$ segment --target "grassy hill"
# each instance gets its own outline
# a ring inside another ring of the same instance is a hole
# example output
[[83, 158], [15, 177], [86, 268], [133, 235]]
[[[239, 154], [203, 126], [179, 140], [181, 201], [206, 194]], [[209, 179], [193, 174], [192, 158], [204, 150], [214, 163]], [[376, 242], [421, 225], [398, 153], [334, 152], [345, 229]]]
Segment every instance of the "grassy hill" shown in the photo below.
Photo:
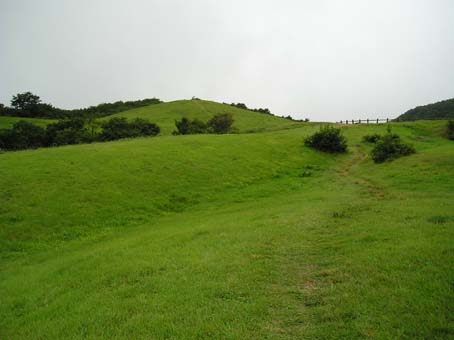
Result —
[[232, 113], [235, 121], [234, 126], [241, 132], [254, 132], [274, 130], [302, 125], [301, 124], [282, 118], [237, 108], [231, 106], [210, 101], [198, 100], [179, 100], [135, 109], [119, 113], [105, 118], [116, 117], [126, 117], [130, 119], [138, 117], [145, 118], [157, 124], [161, 127], [161, 134], [168, 135], [172, 133], [175, 129], [175, 121], [185, 117], [192, 119], [197, 118], [203, 121], [207, 121], [216, 114], [223, 113]]
[[[454, 199], [454, 143], [441, 137], [443, 122], [391, 123], [394, 131], [417, 147], [417, 154], [379, 165], [374, 164], [367, 155], [370, 146], [359, 143], [363, 135], [387, 130], [385, 125], [359, 125], [342, 127], [349, 141], [349, 154], [336, 156], [319, 153], [303, 146], [302, 138], [317, 129], [316, 125], [253, 134], [168, 136], [0, 154], [0, 338], [129, 338], [177, 339], [200, 338], [246, 339], [257, 338], [317, 339], [360, 338], [448, 338], [453, 335], [454, 216], [450, 208]], [[169, 122], [165, 131], [170, 132], [172, 120], [152, 113], [150, 109], [129, 111], [126, 115], [143, 114]], [[168, 113], [177, 116], [179, 105], [208, 107], [207, 103], [170, 103]], [[253, 128], [239, 112], [235, 112], [240, 129]], [[270, 123], [264, 129], [279, 129]]]
[[396, 119], [399, 121], [411, 121], [420, 120], [443, 119], [454, 119], [454, 98], [426, 105], [416, 107], [408, 111], [401, 115]]
[[[104, 121], [114, 117], [125, 117], [129, 119], [133, 119], [138, 117], [147, 119], [159, 125], [161, 129], [161, 135], [170, 135], [175, 129], [175, 121], [185, 117], [192, 119], [198, 118], [203, 121], [207, 121], [216, 114], [225, 113], [231, 113], [235, 119], [234, 126], [240, 133], [251, 132], [257, 132], [277, 130], [296, 127], [301, 125], [301, 123], [291, 121], [287, 119], [237, 108], [231, 106], [210, 101], [196, 100], [180, 100], [172, 102], [151, 105], [129, 110], [104, 117], [99, 121]], [[32, 118], [12, 117], [0, 116], [0, 128], [11, 128], [14, 123], [20, 120], [25, 120], [43, 127], [56, 120]]]

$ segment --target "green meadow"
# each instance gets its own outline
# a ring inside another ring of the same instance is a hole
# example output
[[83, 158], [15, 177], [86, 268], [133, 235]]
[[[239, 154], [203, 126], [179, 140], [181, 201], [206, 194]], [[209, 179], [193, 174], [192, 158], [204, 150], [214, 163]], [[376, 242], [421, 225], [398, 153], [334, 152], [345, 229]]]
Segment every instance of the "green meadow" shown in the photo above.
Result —
[[[446, 339], [454, 337], [454, 143], [443, 136], [445, 121], [390, 123], [392, 131], [416, 147], [417, 154], [376, 165], [368, 156], [371, 146], [360, 141], [365, 134], [386, 132], [387, 125], [349, 125], [341, 127], [348, 140], [348, 153], [341, 155], [324, 154], [304, 146], [303, 139], [320, 128], [317, 123], [299, 123], [209, 102], [181, 101], [127, 111], [116, 116], [147, 118], [161, 126], [164, 136], [4, 153], [0, 156], [0, 339], [426, 339]], [[170, 136], [175, 120], [184, 116], [206, 120], [220, 110], [232, 111], [238, 132], [256, 132], [224, 135], [200, 135]]]

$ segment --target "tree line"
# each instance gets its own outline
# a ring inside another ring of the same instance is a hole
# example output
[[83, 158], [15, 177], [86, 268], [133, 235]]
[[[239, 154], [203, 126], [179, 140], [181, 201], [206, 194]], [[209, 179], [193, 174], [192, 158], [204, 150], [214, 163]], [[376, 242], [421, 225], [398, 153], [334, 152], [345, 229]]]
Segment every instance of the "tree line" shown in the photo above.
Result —
[[220, 114], [214, 115], [211, 119], [206, 122], [196, 119], [191, 120], [185, 117], [180, 120], [176, 120], [175, 122], [176, 130], [172, 133], [175, 135], [202, 134], [209, 133], [220, 134], [224, 134], [232, 132], [236, 132], [232, 127], [234, 120], [232, 114], [226, 113], [224, 114]]
[[409, 121], [420, 120], [443, 119], [454, 119], [454, 98], [453, 98], [426, 105], [419, 106], [409, 110], [397, 118], [396, 121]]
[[[66, 118], [50, 124], [45, 128], [23, 120], [16, 122], [11, 129], [4, 129], [0, 130], [0, 150], [18, 150], [67, 145], [111, 141], [126, 138], [132, 138], [150, 136], [157, 136], [160, 132], [159, 126], [145, 119], [137, 118], [129, 121], [124, 117], [114, 117], [104, 122], [100, 122], [82, 117], [74, 117], [72, 118]], [[191, 120], [185, 117], [178, 121], [175, 121], [176, 131], [172, 134], [177, 135], [209, 133], [221, 134], [228, 133], [233, 131], [232, 125], [234, 121], [232, 115], [228, 114], [219, 114], [214, 116], [207, 122], [203, 122], [197, 119]]]
[[132, 138], [144, 136], [155, 136], [159, 134], [160, 130], [159, 126], [144, 119], [139, 118], [129, 121], [123, 117], [114, 117], [105, 122], [100, 123], [92, 121], [79, 117], [67, 118], [48, 125], [44, 128], [23, 120], [15, 123], [11, 129], [6, 129], [0, 130], [0, 149], [5, 150], [15, 150], [32, 149], [36, 148], [97, 142], [110, 141], [125, 138]]
[[11, 106], [8, 107], [0, 103], [0, 116], [11, 116], [33, 118], [42, 118], [59, 119], [79, 117], [84, 118], [94, 117], [99, 118], [111, 115], [120, 112], [135, 108], [162, 103], [160, 99], [154, 98], [132, 101], [119, 101], [112, 103], [102, 103], [98, 105], [80, 109], [69, 110], [57, 108], [48, 103], [43, 103], [39, 96], [29, 92], [24, 92], [13, 96], [11, 100]]
[[285, 116], [278, 116], [274, 114], [267, 108], [250, 108], [244, 103], [231, 103], [229, 104], [224, 102], [223, 104], [232, 106], [233, 107], [263, 114], [271, 115], [276, 117], [280, 117], [286, 119], [296, 122], [309, 122], [309, 118], [301, 119], [295, 119], [289, 115]]

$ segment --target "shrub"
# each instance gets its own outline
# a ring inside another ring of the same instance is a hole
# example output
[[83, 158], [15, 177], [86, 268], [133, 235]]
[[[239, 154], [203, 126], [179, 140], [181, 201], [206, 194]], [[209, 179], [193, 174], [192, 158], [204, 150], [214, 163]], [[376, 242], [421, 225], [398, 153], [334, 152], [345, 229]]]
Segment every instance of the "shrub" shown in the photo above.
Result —
[[447, 124], [447, 135], [448, 139], [453, 140], [454, 140], [454, 120], [449, 120]]
[[49, 124], [46, 129], [47, 145], [52, 146], [64, 145], [77, 144], [89, 142], [92, 142], [94, 138], [85, 126], [85, 121], [81, 118], [73, 118], [61, 120], [55, 123]]
[[26, 121], [19, 121], [13, 125], [12, 129], [8, 130], [4, 130], [0, 131], [0, 149], [11, 150], [19, 150], [23, 149], [36, 148], [44, 146], [46, 141], [46, 134], [44, 129]]
[[103, 130], [100, 136], [100, 140], [105, 141], [115, 140], [125, 138], [130, 138], [142, 136], [154, 136], [160, 133], [160, 129], [155, 123], [151, 123], [146, 120], [138, 118], [129, 123], [125, 117], [115, 117], [110, 119], [102, 124], [102, 128]]
[[175, 125], [177, 129], [177, 130], [172, 133], [175, 135], [200, 134], [206, 133], [207, 131], [207, 124], [197, 119], [192, 120], [192, 121], [185, 117], [184, 117], [179, 121], [175, 120]]
[[375, 133], [376, 134], [367, 135], [363, 136], [362, 141], [368, 143], [372, 143], [374, 144], [378, 142], [381, 138], [381, 136], [380, 135]]
[[331, 126], [323, 127], [317, 132], [305, 139], [305, 145], [317, 149], [321, 151], [333, 153], [342, 153], [346, 152], [347, 148], [347, 142], [340, 129]]
[[147, 119], [135, 118], [130, 124], [131, 129], [135, 130], [141, 136], [155, 136], [159, 134], [160, 130], [159, 126], [146, 120]]
[[231, 114], [227, 113], [223, 114], [218, 114], [214, 116], [209, 120], [207, 125], [208, 125], [210, 132], [218, 134], [223, 134], [228, 133], [231, 131], [234, 120]]
[[415, 148], [412, 145], [406, 144], [401, 141], [399, 136], [388, 131], [388, 133], [381, 137], [378, 141], [374, 147], [371, 152], [371, 156], [375, 163], [381, 163], [386, 161], [391, 160], [404, 156], [412, 154], [416, 152]]

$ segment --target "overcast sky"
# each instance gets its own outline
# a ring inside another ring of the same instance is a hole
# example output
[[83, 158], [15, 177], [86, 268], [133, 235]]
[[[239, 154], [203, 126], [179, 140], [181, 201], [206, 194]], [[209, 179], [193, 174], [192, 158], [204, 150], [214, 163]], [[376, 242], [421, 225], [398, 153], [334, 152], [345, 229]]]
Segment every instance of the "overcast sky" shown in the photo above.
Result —
[[414, 106], [454, 97], [454, 0], [330, 0], [190, 0], [0, 0], [0, 102], [8, 104], [13, 94], [29, 90], [41, 96], [42, 100], [64, 108], [77, 108], [104, 102], [155, 97], [168, 101], [195, 96], [216, 101], [244, 102], [251, 107], [269, 107], [275, 114], [329, 121], [357, 118], [393, 117]]

